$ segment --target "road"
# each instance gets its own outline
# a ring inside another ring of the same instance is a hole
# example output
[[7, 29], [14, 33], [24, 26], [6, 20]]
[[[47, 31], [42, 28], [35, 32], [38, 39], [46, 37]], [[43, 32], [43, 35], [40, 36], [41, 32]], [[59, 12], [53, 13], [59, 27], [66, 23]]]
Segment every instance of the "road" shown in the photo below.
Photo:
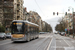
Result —
[[48, 33], [46, 34], [40, 34], [38, 39], [32, 40], [29, 42], [14, 42], [9, 39], [4, 40], [0, 40], [0, 50], [75, 50], [75, 40], [68, 37], [62, 36], [58, 34]]

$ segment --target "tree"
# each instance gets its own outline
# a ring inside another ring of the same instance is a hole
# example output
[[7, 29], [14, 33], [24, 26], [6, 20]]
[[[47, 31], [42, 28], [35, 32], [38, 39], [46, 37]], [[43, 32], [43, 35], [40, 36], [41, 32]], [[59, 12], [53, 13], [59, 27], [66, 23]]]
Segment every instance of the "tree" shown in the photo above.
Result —
[[57, 21], [61, 24], [57, 24], [55, 28], [56, 31], [65, 31], [66, 26], [67, 28], [67, 24], [64, 20], [63, 22], [63, 18], [62, 18]]
[[5, 32], [5, 28], [0, 24], [0, 32]]

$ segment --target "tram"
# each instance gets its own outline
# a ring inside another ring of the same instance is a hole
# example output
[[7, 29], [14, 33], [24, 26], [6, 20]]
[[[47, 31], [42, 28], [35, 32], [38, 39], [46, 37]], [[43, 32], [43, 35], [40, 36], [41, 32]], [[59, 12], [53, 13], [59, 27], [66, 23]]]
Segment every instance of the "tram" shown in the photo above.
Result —
[[11, 40], [14, 41], [30, 41], [31, 39], [35, 39], [39, 37], [39, 25], [33, 23], [28, 21], [22, 20], [13, 20], [11, 26], [11, 33], [12, 35]]

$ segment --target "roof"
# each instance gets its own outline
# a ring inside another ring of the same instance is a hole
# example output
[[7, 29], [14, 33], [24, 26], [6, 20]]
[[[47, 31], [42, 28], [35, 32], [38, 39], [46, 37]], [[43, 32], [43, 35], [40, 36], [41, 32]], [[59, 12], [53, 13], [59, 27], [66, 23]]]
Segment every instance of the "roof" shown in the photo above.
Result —
[[36, 24], [28, 21], [26, 20], [14, 20], [11, 22], [18, 21], [24, 22], [30, 24], [37, 26], [40, 26]]

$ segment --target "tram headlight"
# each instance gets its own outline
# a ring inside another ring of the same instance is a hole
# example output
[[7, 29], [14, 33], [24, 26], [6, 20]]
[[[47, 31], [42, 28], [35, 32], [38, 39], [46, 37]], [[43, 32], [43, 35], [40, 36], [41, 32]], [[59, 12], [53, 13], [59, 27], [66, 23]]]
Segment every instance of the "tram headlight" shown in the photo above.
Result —
[[13, 37], [13, 35], [10, 36]]
[[24, 38], [24, 35], [23, 36]]

